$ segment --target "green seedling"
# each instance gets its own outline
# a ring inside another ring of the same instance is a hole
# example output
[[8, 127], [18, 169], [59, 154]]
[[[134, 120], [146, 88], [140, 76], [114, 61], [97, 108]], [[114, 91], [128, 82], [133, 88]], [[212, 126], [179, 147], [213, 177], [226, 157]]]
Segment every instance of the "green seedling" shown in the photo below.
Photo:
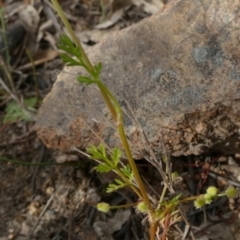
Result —
[[36, 106], [37, 98], [33, 97], [34, 98], [28, 98], [24, 100], [24, 106], [27, 108], [25, 109], [21, 106], [15, 101], [13, 100], [8, 103], [5, 109], [6, 113], [3, 120], [3, 123], [10, 123], [21, 120], [28, 121], [33, 121], [33, 119], [31, 115], [30, 115], [28, 111], [35, 112], [36, 112], [36, 109], [34, 108], [35, 104]]
[[[28, 122], [34, 120], [33, 113], [37, 112], [36, 111], [35, 106], [37, 102], [38, 94], [38, 89], [36, 89], [37, 97], [27, 98], [21, 101], [17, 95], [17, 93], [12, 75], [12, 70], [10, 64], [11, 57], [10, 57], [6, 26], [4, 16], [4, 9], [0, 7], [0, 18], [3, 35], [4, 44], [5, 48], [4, 53], [5, 51], [5, 60], [0, 56], [0, 68], [3, 74], [3, 80], [0, 76], [0, 86], [2, 87], [3, 93], [7, 92], [13, 100], [8, 103], [5, 109], [6, 115], [4, 116], [3, 123], [11, 123], [19, 120], [23, 120]], [[33, 65], [35, 85], [36, 88], [36, 73]], [[31, 55], [29, 51], [26, 51], [28, 55], [32, 62]]]

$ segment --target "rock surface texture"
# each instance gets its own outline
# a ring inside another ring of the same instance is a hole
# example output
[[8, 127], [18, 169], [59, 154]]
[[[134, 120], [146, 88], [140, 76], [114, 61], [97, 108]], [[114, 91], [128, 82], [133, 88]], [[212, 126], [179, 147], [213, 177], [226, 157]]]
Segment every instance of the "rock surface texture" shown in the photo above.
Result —
[[[145, 146], [140, 135], [140, 129], [135, 120], [137, 119], [147, 136], [152, 147], [156, 152], [161, 151], [160, 146], [165, 145], [171, 155], [177, 156], [182, 155], [199, 154], [209, 151], [220, 151], [227, 154], [240, 152], [239, 128], [240, 123], [240, 0], [178, 0], [170, 3], [154, 15], [131, 27], [115, 33], [91, 49], [89, 56], [94, 65], [101, 60], [103, 64], [102, 79], [116, 96], [125, 111], [125, 122], [127, 131], [135, 157], [139, 158], [143, 157], [142, 152]], [[67, 151], [74, 147], [84, 148], [92, 144], [98, 144], [101, 137], [110, 147], [121, 146], [114, 124], [98, 90], [93, 86], [83, 87], [76, 80], [75, 74], [85, 74], [83, 69], [72, 67], [66, 67], [64, 72], [60, 73], [50, 93], [45, 99], [39, 111], [36, 124], [36, 128], [39, 136], [48, 147]]]

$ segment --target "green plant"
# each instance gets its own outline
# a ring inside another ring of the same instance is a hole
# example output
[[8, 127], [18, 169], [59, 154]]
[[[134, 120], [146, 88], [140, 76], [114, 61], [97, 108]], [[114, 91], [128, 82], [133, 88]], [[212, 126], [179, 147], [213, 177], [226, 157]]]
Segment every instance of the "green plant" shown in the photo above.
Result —
[[[3, 79], [0, 76], [0, 85], [3, 89], [3, 93], [7, 93], [11, 96], [12, 100], [8, 102], [5, 111], [6, 113], [3, 120], [3, 124], [14, 122], [18, 120], [33, 121], [34, 119], [33, 113], [36, 112], [35, 105], [37, 104], [38, 92], [38, 88], [36, 91], [37, 99], [36, 97], [26, 98], [22, 101], [18, 96], [17, 93], [12, 74], [12, 69], [10, 63], [11, 58], [10, 55], [8, 43], [6, 26], [4, 16], [4, 9], [0, 7], [0, 18], [3, 35], [4, 45], [5, 46], [4, 55], [5, 59], [2, 57], [0, 57], [0, 70], [2, 71]], [[35, 88], [37, 88], [36, 78], [36, 74], [35, 69], [33, 64], [33, 69], [35, 84]], [[32, 63], [33, 63], [32, 59], [31, 55], [28, 50], [27, 53]]]
[[[76, 36], [73, 30], [65, 16], [60, 6], [56, 0], [52, 0], [53, 5], [61, 18], [69, 33], [73, 41], [73, 43], [67, 35], [63, 35], [60, 40], [59, 48], [66, 52], [60, 55], [63, 61], [69, 66], [82, 66], [87, 72], [90, 76], [78, 76], [77, 79], [80, 83], [88, 85], [91, 84], [96, 84], [101, 92], [102, 95], [111, 113], [113, 118], [116, 123], [118, 132], [130, 166], [133, 175], [137, 186], [134, 185], [131, 180], [126, 178], [122, 171], [120, 171], [117, 165], [115, 171], [124, 179], [128, 181], [123, 184], [118, 179], [114, 185], [116, 188], [120, 188], [125, 184], [130, 185], [134, 191], [140, 198], [144, 200], [149, 209], [149, 213], [152, 217], [150, 223], [150, 231], [151, 239], [154, 239], [157, 224], [154, 218], [154, 214], [152, 206], [140, 176], [132, 155], [126, 136], [124, 129], [124, 125], [121, 107], [118, 102], [114, 96], [109, 90], [102, 82], [99, 77], [101, 72], [102, 64], [92, 65], [81, 45], [79, 40]], [[102, 159], [105, 163], [106, 168], [106, 162], [110, 163], [109, 159], [104, 156], [105, 152], [102, 152]], [[95, 148], [96, 152], [99, 156], [103, 147], [101, 145], [100, 148]], [[113, 188], [113, 185], [109, 186]]]
[[219, 198], [217, 197], [227, 196], [229, 198], [234, 198], [236, 197], [238, 193], [236, 189], [235, 188], [231, 186], [226, 189], [226, 191], [220, 194], [217, 194], [217, 188], [213, 186], [210, 187], [209, 186], [205, 194], [198, 196], [194, 202], [195, 207], [198, 208], [204, 207], [207, 204], [211, 204], [213, 200]]
[[104, 4], [104, 2], [105, 1], [101, 0], [100, 1], [101, 12], [102, 20], [105, 21], [106, 17], [106, 8]]
[[[180, 204], [192, 200], [200, 201], [201, 197], [197, 196], [181, 199], [181, 195], [173, 195], [172, 187], [175, 180], [177, 178], [176, 173], [171, 173], [169, 165], [169, 158], [164, 155], [162, 160], [166, 166], [165, 173], [161, 168], [160, 172], [164, 180], [164, 188], [158, 201], [156, 202], [148, 195], [132, 156], [132, 153], [127, 140], [124, 128], [124, 123], [122, 114], [122, 110], [116, 98], [111, 92], [103, 83], [100, 78], [102, 64], [100, 63], [93, 65], [88, 58], [74, 32], [66, 18], [57, 0], [52, 0], [55, 9], [61, 18], [70, 36], [64, 35], [60, 38], [59, 48], [65, 52], [60, 54], [63, 61], [69, 66], [80, 66], [84, 68], [87, 74], [84, 76], [78, 76], [77, 79], [79, 83], [87, 85], [93, 84], [97, 85], [116, 124], [117, 129], [122, 145], [123, 149], [128, 160], [128, 164], [125, 164], [121, 161], [122, 151], [116, 147], [110, 151], [107, 151], [104, 144], [87, 148], [87, 151], [91, 159], [95, 160], [98, 164], [95, 169], [99, 172], [103, 173], [111, 171], [115, 172], [118, 177], [114, 181], [108, 185], [107, 192], [115, 191], [127, 186], [131, 188], [135, 192], [139, 199], [138, 203], [129, 204], [122, 206], [111, 206], [107, 203], [99, 203], [97, 206], [98, 209], [104, 212], [120, 207], [136, 206], [137, 211], [147, 215], [150, 227], [149, 230], [149, 235], [151, 240], [155, 239], [156, 232], [159, 225], [165, 229], [162, 239], [165, 239], [166, 233], [168, 227], [181, 219], [181, 217], [178, 208]], [[170, 199], [166, 197], [168, 189], [171, 194]], [[215, 196], [215, 194], [209, 194], [211, 201]]]
[[[16, 91], [12, 77], [10, 62], [11, 58], [10, 56], [9, 47], [7, 36], [7, 32], [6, 27], [4, 16], [4, 10], [1, 6], [0, 9], [0, 17], [2, 32], [3, 39], [4, 45], [4, 52], [3, 56], [0, 56], [0, 70], [2, 71], [5, 83], [4, 84], [5, 86], [2, 86], [3, 88], [4, 89], [8, 92], [9, 92], [11, 88], [11, 92], [15, 94], [16, 92]], [[2, 82], [4, 80], [0, 79], [1, 81], [1, 85], [3, 85]], [[7, 86], [8, 90], [6, 90], [6, 88]], [[16, 95], [15, 98], [16, 100]]]
[[1, 6], [0, 8], [0, 14], [1, 28], [3, 33], [3, 37], [5, 49], [6, 55], [5, 53], [6, 57], [7, 65], [10, 66], [10, 55], [9, 50], [7, 37], [6, 28], [4, 17], [4, 10]]
[[18, 120], [31, 121], [33, 121], [33, 117], [31, 116], [29, 111], [34, 112], [37, 110], [33, 107], [35, 106], [37, 102], [37, 98], [33, 97], [32, 98], [28, 98], [24, 99], [24, 103], [25, 109], [15, 101], [11, 100], [13, 101], [8, 102], [8, 103], [5, 109], [6, 113], [3, 120], [3, 123], [9, 123], [14, 122]]

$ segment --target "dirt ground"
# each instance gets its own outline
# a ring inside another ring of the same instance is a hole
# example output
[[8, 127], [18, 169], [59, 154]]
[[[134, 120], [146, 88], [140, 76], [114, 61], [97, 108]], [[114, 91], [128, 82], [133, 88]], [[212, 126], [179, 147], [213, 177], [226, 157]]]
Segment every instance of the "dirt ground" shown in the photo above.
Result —
[[[38, 138], [34, 129], [34, 120], [38, 108], [54, 82], [58, 73], [65, 67], [58, 56], [57, 45], [60, 34], [65, 31], [48, 0], [24, 1], [7, 1], [0, 1], [2, 11], [1, 18], [0, 46], [1, 50], [0, 93], [0, 240], [50, 239], [54, 240], [67, 239], [71, 240], [90, 239], [147, 239], [148, 227], [143, 221], [143, 215], [135, 213], [134, 209], [122, 209], [106, 214], [97, 212], [95, 206], [100, 201], [106, 201], [113, 205], [117, 205], [137, 201], [136, 197], [127, 190], [110, 195], [105, 193], [106, 184], [112, 176], [99, 176], [94, 170], [94, 163], [77, 153], [64, 153], [47, 149]], [[61, 5], [84, 47], [89, 49], [107, 35], [136, 23], [156, 12], [164, 3], [160, 0], [151, 1], [109, 0], [61, 0]], [[238, 170], [240, 160], [239, 156], [224, 156], [218, 153], [210, 155], [173, 158], [173, 169], [177, 169], [183, 180], [181, 187], [182, 192], [192, 195], [204, 192], [207, 187], [213, 185], [223, 190], [229, 184], [239, 187], [239, 176], [226, 167], [231, 163]], [[238, 199], [229, 202], [227, 198], [223, 198], [213, 205], [209, 205], [205, 211], [196, 211], [191, 203], [183, 207], [188, 216], [188, 220], [195, 234], [195, 239], [240, 239], [238, 213], [239, 203]], [[138, 165], [140, 170], [149, 184], [150, 191], [161, 191], [161, 180], [156, 172], [146, 160], [139, 160]], [[194, 239], [187, 231], [187, 238], [182, 238], [187, 226], [183, 221], [169, 229], [169, 239]], [[220, 164], [226, 166], [221, 173], [217, 168]], [[27, 114], [21, 109], [26, 107], [31, 111]], [[217, 178], [215, 174], [222, 174], [222, 178]]]

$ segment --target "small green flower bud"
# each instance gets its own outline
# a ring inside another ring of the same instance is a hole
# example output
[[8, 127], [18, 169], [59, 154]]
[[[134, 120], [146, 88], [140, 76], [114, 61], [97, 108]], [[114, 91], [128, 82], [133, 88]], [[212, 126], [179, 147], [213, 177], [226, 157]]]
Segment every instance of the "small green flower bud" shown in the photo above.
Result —
[[215, 197], [217, 195], [217, 191], [218, 191], [216, 187], [212, 186], [210, 186], [209, 188], [208, 186], [207, 193], [207, 194], [213, 196], [211, 197]]
[[97, 204], [97, 208], [99, 211], [107, 213], [110, 209], [110, 205], [108, 203], [102, 202]]
[[225, 193], [226, 193], [226, 196], [230, 198], [235, 198], [238, 194], [237, 188], [236, 190], [234, 187], [228, 187]]
[[178, 172], [173, 172], [172, 174], [172, 178], [173, 180], [177, 178], [179, 176]]
[[212, 201], [212, 195], [211, 195], [207, 193], [208, 194], [204, 194], [205, 203], [208, 204], [210, 204]]
[[163, 162], [165, 163], [169, 160], [167, 155], [163, 155], [162, 158]]
[[201, 195], [198, 199], [194, 201], [194, 206], [198, 209], [204, 206], [206, 202], [205, 203], [205, 199], [204, 196]]
[[137, 209], [141, 212], [144, 213], [148, 211], [148, 207], [143, 201], [141, 202], [137, 205]]

